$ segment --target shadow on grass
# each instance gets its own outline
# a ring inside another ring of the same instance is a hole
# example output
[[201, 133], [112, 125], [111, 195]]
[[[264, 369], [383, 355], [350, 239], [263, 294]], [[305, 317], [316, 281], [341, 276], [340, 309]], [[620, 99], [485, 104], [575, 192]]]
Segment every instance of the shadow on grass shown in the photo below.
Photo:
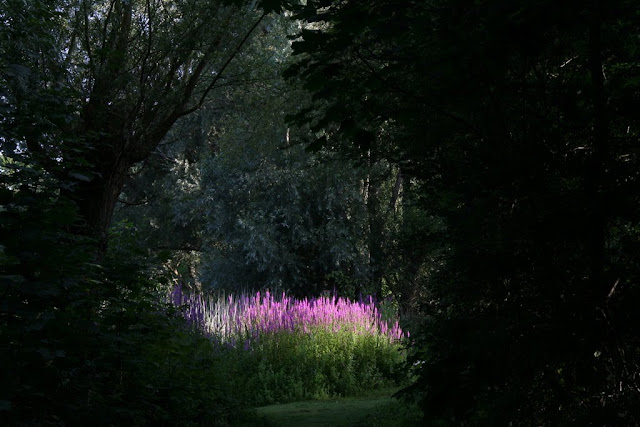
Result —
[[420, 424], [422, 414], [416, 406], [407, 404], [390, 397], [397, 389], [379, 390], [367, 396], [335, 399], [307, 401], [265, 406], [256, 408], [253, 417], [237, 425], [244, 426], [283, 427], [330, 426], [335, 427], [358, 426], [414, 426]]

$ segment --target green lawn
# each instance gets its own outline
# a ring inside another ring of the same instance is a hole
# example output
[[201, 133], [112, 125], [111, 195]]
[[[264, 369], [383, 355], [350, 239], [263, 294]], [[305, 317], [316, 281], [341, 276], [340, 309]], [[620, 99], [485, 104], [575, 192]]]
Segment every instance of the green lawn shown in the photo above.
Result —
[[396, 390], [390, 390], [382, 390], [365, 397], [307, 401], [265, 406], [256, 408], [257, 414], [255, 420], [242, 424], [246, 426], [253, 425], [260, 425], [266, 427], [283, 427], [330, 426], [335, 427], [358, 426], [410, 426], [419, 425], [421, 413], [414, 406], [406, 405], [390, 397]]

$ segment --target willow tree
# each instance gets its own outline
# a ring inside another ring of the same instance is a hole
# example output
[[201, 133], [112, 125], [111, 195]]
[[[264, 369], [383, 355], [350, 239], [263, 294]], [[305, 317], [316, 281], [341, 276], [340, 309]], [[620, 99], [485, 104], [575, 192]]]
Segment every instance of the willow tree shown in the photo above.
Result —
[[[277, 9], [277, 2], [230, 0], [63, 0], [52, 2], [24, 2], [4, 0], [2, 18], [9, 29], [4, 42], [12, 56], [3, 72], [6, 89], [3, 100], [12, 108], [15, 128], [26, 129], [24, 138], [2, 138], [4, 153], [26, 153], [52, 173], [65, 181], [61, 192], [74, 200], [83, 221], [82, 232], [103, 241], [118, 197], [131, 167], [149, 156], [177, 120], [201, 107], [209, 95], [225, 78], [225, 71], [269, 12]], [[22, 29], [42, 26], [41, 37], [33, 39], [34, 32]]]

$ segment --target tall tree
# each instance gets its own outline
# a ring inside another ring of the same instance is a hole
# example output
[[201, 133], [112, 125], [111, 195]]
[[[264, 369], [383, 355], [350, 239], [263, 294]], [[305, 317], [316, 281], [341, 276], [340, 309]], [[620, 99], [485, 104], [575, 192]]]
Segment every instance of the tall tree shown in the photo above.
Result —
[[[62, 191], [75, 201], [85, 222], [85, 233], [103, 240], [115, 205], [131, 166], [147, 158], [178, 119], [198, 109], [219, 82], [225, 71], [267, 13], [278, 7], [277, 2], [258, 2], [264, 11], [254, 9], [256, 2], [232, 1], [88, 0], [44, 2], [25, 2], [4, 0], [2, 18], [9, 27], [8, 39], [18, 51], [5, 71], [9, 104], [18, 110], [15, 126], [31, 128], [24, 140], [3, 140], [3, 151], [27, 150], [47, 168], [75, 181], [72, 189], [66, 188]], [[45, 26], [53, 44], [38, 45], [34, 55], [19, 55], [20, 27], [24, 24]], [[49, 108], [66, 108], [74, 113], [63, 120], [45, 123], [38, 117], [44, 95]]]
[[342, 159], [326, 152], [307, 152], [297, 141], [309, 135], [308, 126], [290, 127], [285, 122], [285, 116], [299, 110], [309, 101], [297, 82], [284, 83], [282, 73], [289, 63], [290, 43], [285, 36], [298, 30], [296, 24], [285, 17], [269, 17], [263, 21], [259, 33], [236, 59], [219, 89], [193, 117], [182, 119], [125, 188], [117, 216], [135, 224], [144, 234], [150, 248], [172, 250], [172, 270], [187, 280], [197, 277], [204, 287], [286, 289], [302, 295], [316, 294], [322, 290], [334, 288], [343, 295], [357, 296], [360, 292], [380, 294], [384, 257], [379, 253], [388, 247], [389, 233], [384, 233], [393, 221], [392, 193], [399, 199], [400, 187], [388, 162], [369, 158], [358, 165], [349, 159]]

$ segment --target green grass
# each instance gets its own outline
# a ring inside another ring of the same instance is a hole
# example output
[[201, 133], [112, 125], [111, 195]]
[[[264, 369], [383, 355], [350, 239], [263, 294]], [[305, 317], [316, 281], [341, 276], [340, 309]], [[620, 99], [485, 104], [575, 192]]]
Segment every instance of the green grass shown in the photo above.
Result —
[[256, 408], [254, 417], [239, 425], [246, 426], [259, 425], [264, 427], [329, 426], [335, 427], [358, 426], [372, 426], [376, 427], [391, 426], [414, 426], [420, 424], [421, 414], [417, 407], [413, 405], [409, 405], [392, 398], [391, 395], [398, 389], [384, 389], [372, 393], [367, 396], [334, 399], [306, 401], [264, 406]]

